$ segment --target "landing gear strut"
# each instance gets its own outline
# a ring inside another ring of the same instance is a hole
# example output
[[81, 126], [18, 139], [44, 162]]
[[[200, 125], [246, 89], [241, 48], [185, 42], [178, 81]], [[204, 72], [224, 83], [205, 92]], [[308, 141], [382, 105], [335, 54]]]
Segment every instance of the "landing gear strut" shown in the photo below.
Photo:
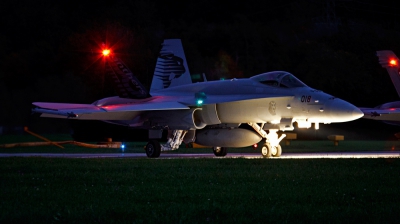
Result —
[[283, 133], [278, 139], [278, 135], [277, 133], [278, 129], [269, 129], [269, 133], [268, 134], [264, 131], [262, 127], [255, 123], [248, 123], [253, 129], [259, 133], [262, 137], [266, 139], [261, 151], [263, 157], [266, 158], [273, 157], [277, 157], [281, 156], [282, 152], [282, 148], [279, 144], [282, 139], [287, 136]]
[[179, 147], [182, 143], [184, 137], [188, 131], [186, 130], [173, 130], [172, 132], [172, 136], [168, 136], [167, 144], [161, 145], [161, 151], [169, 151], [178, 149]]
[[173, 130], [171, 136], [168, 136], [168, 140], [166, 144], [161, 145], [157, 140], [150, 140], [147, 144], [145, 148], [146, 152], [146, 155], [150, 158], [156, 158], [160, 156], [160, 152], [163, 151], [167, 151], [174, 150], [178, 149], [183, 140], [185, 134], [189, 131], [185, 130]]

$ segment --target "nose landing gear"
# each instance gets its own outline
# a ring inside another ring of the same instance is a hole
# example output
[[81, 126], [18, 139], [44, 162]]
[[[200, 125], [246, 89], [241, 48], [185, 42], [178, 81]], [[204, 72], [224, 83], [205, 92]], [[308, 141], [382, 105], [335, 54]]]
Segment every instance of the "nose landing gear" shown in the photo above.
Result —
[[278, 135], [277, 133], [278, 129], [268, 129], [269, 133], [268, 134], [264, 131], [262, 127], [255, 123], [247, 123], [264, 138], [266, 139], [264, 145], [262, 146], [261, 153], [264, 158], [274, 157], [278, 157], [281, 156], [282, 152], [282, 148], [279, 144], [282, 139], [287, 136], [283, 133], [278, 139]]
[[273, 157], [277, 157], [281, 156], [282, 152], [282, 149], [280, 145], [275, 146], [271, 146], [269, 143], [265, 143], [262, 148], [261, 152], [263, 157], [266, 158]]

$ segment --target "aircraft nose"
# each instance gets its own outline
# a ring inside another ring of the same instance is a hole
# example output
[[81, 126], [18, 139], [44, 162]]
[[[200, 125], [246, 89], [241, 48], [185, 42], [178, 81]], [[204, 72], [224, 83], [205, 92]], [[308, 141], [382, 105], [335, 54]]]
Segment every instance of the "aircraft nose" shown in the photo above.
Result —
[[353, 105], [343, 100], [336, 98], [328, 105], [328, 109], [331, 120], [331, 122], [345, 122], [355, 120], [361, 118], [364, 114], [360, 109]]

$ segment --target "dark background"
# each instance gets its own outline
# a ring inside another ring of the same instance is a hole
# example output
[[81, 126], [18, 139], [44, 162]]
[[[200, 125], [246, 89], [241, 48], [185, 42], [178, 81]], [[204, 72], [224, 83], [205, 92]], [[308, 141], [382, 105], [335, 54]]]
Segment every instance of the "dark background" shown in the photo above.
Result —
[[[68, 128], [64, 121], [44, 119], [38, 122], [30, 113], [31, 103], [36, 101], [90, 103], [100, 98], [115, 94], [104, 76], [104, 65], [100, 53], [103, 45], [107, 46], [125, 62], [146, 87], [150, 86], [158, 51], [163, 39], [170, 38], [182, 39], [191, 74], [205, 73], [208, 80], [248, 77], [272, 70], [284, 70], [292, 73], [308, 85], [345, 100], [359, 107], [373, 107], [386, 102], [398, 100], [398, 96], [385, 69], [379, 66], [376, 50], [392, 50], [400, 56], [400, 39], [399, 8], [390, 1], [313, 0], [303, 1], [213, 1], [209, 0], [197, 1], [116, 0], [110, 1], [56, 1], [52, 0], [32, 1], [23, 0], [17, 1], [3, 0], [0, 4], [0, 126], [5, 130], [13, 130], [17, 127], [28, 126], [41, 131], [64, 131]], [[339, 126], [349, 132], [352, 126], [375, 133], [377, 129], [391, 133], [397, 131], [397, 126], [392, 126], [375, 121], [359, 121]], [[321, 124], [321, 129], [329, 126]]]

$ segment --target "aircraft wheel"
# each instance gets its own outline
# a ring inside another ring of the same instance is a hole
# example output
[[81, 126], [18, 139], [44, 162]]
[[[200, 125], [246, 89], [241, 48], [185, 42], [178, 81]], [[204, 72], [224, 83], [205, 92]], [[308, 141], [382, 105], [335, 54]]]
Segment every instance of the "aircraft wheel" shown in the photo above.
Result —
[[227, 148], [225, 147], [213, 147], [213, 151], [215, 156], [220, 157], [226, 156], [227, 154]]
[[271, 150], [272, 152], [271, 147], [269, 144], [264, 144], [262, 147], [261, 151], [262, 155], [264, 158], [268, 158], [271, 157]]
[[161, 148], [161, 147], [160, 143], [156, 140], [150, 140], [147, 144], [145, 150], [146, 148], [146, 153], [147, 157], [152, 158], [156, 158], [160, 156]]
[[280, 145], [279, 145], [275, 147], [270, 147], [272, 148], [271, 152], [271, 156], [276, 157], [280, 157], [282, 153], [282, 149]]

